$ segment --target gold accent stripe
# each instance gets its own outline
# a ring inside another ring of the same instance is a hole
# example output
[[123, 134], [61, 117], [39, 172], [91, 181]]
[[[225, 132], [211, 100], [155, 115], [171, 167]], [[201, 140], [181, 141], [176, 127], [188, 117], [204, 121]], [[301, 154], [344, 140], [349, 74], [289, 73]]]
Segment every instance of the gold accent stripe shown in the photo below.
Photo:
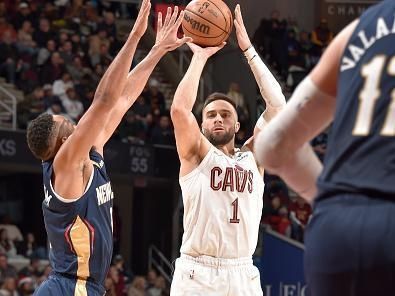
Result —
[[86, 281], [84, 280], [78, 279], [76, 285], [75, 289], [74, 296], [87, 296], [87, 294]]
[[89, 261], [91, 254], [90, 235], [91, 235], [88, 227], [82, 220], [78, 215], [70, 231], [70, 238], [77, 257], [78, 266], [77, 271], [77, 277], [81, 278], [78, 279], [75, 291], [75, 296], [87, 296], [86, 281], [82, 279], [86, 279], [90, 276], [89, 265]]
[[101, 169], [100, 165], [96, 162], [92, 160], [93, 165], [97, 166], [100, 170]]

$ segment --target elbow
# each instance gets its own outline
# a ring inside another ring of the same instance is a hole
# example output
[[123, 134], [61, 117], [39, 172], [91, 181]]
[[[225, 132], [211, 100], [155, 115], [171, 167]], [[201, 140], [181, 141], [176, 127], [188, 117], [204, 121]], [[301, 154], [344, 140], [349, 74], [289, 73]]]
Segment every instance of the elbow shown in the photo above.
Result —
[[257, 162], [264, 168], [272, 173], [277, 174], [285, 167], [290, 154], [283, 141], [280, 136], [276, 137], [270, 134], [271, 133], [267, 130], [259, 132], [254, 142], [254, 150]]
[[177, 106], [173, 104], [171, 107], [170, 112], [171, 118], [174, 119], [176, 119], [185, 116], [186, 112], [185, 108], [184, 108], [181, 106]]

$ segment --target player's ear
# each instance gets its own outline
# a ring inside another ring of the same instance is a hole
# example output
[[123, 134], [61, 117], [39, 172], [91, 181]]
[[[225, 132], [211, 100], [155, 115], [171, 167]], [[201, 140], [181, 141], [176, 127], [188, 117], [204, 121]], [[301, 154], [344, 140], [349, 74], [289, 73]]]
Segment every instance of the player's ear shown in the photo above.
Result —
[[234, 128], [235, 126], [235, 133], [237, 133], [239, 131], [240, 127], [240, 123], [238, 122], [236, 122]]

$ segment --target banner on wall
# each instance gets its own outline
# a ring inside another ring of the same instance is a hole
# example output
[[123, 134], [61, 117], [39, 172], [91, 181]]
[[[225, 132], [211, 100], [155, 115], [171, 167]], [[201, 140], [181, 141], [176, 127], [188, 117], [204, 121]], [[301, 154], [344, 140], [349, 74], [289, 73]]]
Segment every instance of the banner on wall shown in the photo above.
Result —
[[255, 264], [261, 271], [261, 279], [262, 287], [265, 296], [307, 296], [306, 285], [304, 277], [303, 257], [304, 251], [304, 246], [297, 242], [270, 230], [264, 230], [263, 245], [263, 256], [257, 260], [254, 260]]
[[333, 31], [338, 32], [343, 28], [349, 23], [360, 16], [370, 6], [380, 2], [380, 0], [321, 0], [321, 17], [327, 19], [330, 27]]

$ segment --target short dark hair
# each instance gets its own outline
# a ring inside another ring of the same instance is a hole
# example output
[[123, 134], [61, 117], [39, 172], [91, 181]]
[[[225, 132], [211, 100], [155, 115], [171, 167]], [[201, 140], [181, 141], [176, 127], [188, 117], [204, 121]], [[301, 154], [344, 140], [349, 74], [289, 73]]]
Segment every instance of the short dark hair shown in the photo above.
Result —
[[55, 125], [52, 115], [45, 113], [40, 115], [29, 123], [27, 130], [27, 140], [28, 146], [35, 157], [44, 160], [47, 156], [50, 145], [50, 141]]
[[205, 107], [212, 102], [218, 100], [222, 100], [226, 101], [231, 104], [234, 108], [237, 113], [237, 107], [235, 102], [230, 97], [225, 94], [218, 92], [214, 92], [207, 97], [204, 103], [202, 111]]

